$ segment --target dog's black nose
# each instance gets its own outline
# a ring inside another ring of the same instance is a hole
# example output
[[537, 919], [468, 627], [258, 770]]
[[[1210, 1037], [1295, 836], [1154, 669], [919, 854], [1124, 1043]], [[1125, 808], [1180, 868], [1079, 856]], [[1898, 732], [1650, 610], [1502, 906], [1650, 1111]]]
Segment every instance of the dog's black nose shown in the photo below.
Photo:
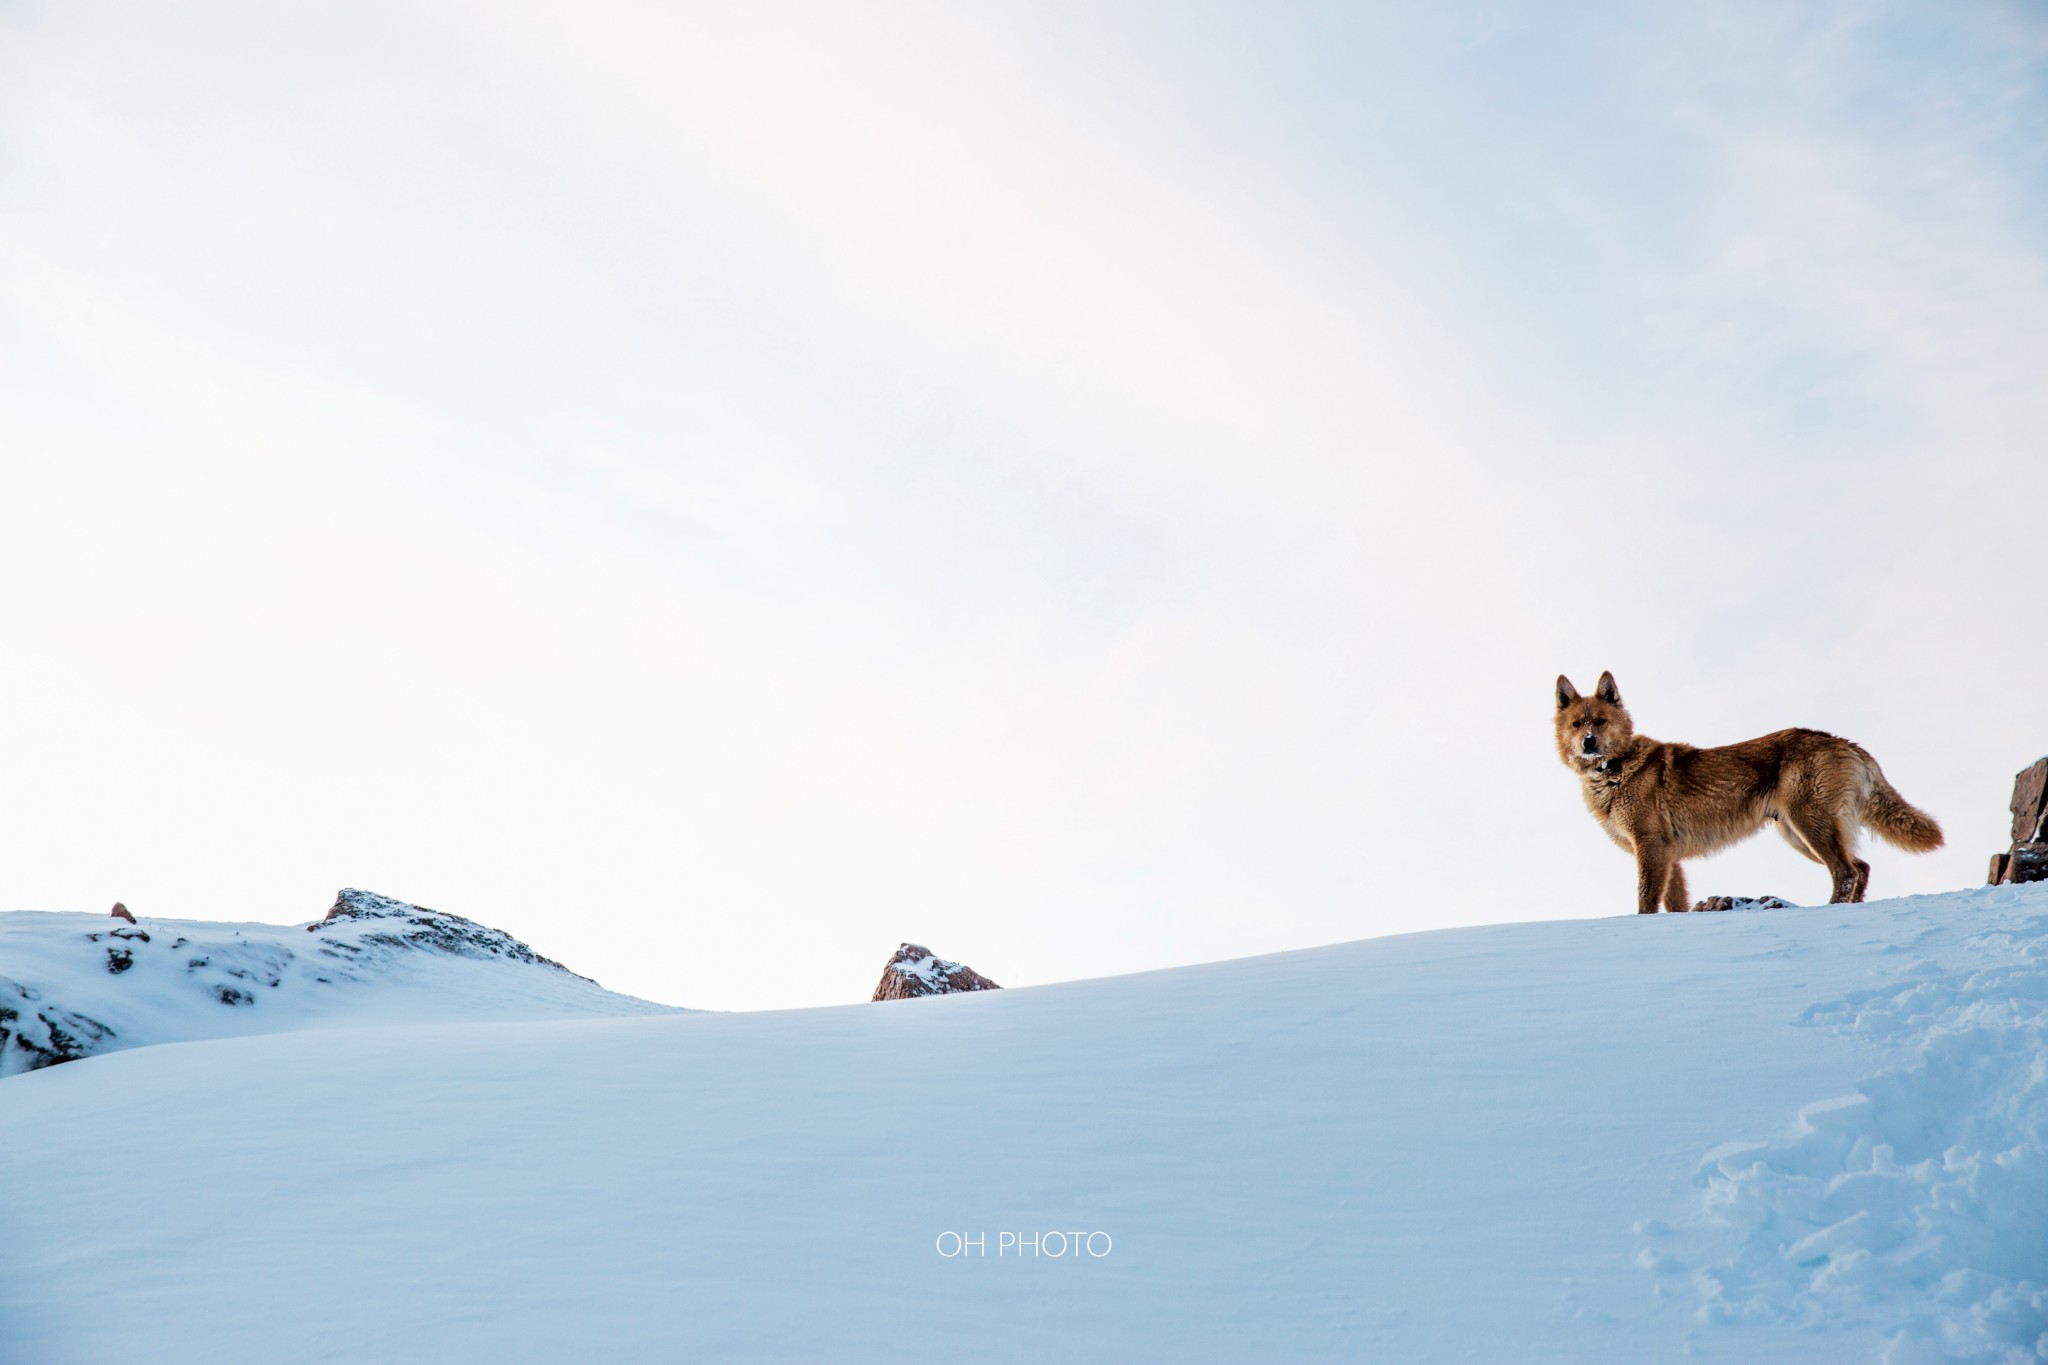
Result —
[[1597, 743], [1595, 739], [1592, 735], [1586, 735], [1583, 740], [1583, 751], [1586, 753], [1598, 753], [1598, 748]]

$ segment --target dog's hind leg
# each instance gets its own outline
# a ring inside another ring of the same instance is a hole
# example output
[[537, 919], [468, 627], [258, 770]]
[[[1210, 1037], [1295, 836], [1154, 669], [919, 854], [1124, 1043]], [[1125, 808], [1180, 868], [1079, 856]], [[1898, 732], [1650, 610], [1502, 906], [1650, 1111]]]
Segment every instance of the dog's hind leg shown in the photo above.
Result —
[[1867, 861], [1859, 859], [1852, 860], [1856, 875], [1850, 898], [1852, 902], [1860, 903], [1864, 900], [1870, 873], [1870, 866]]
[[1780, 822], [1788, 840], [1814, 860], [1828, 866], [1832, 881], [1830, 903], [1846, 903], [1859, 900], [1862, 880], [1867, 878], [1867, 866], [1851, 857], [1843, 830], [1830, 816], [1809, 811], [1787, 811]]
[[1775, 821], [1781, 835], [1787, 844], [1803, 857], [1815, 862], [1825, 864], [1825, 859], [1813, 850], [1799, 834], [1788, 817], [1780, 816]]
[[1666, 912], [1689, 912], [1690, 908], [1686, 880], [1681, 863], [1674, 858], [1666, 875], [1663, 893], [1663, 904]]

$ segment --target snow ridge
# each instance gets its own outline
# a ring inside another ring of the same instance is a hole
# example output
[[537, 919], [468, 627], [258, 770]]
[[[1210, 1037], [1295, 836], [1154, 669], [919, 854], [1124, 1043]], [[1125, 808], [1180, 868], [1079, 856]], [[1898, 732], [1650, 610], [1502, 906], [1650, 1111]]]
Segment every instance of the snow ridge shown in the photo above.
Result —
[[[1857, 1084], [1855, 1093], [1806, 1105], [1791, 1136], [1775, 1142], [1732, 1144], [1706, 1159], [1697, 1176], [1703, 1219], [1741, 1237], [1736, 1254], [1694, 1272], [1704, 1322], [1754, 1318], [1813, 1327], [1862, 1320], [1890, 1336], [1893, 1365], [1925, 1360], [2010, 1365], [2048, 1359], [2048, 1248], [2038, 1238], [2048, 1219], [2048, 915], [1970, 938], [1964, 944], [2006, 964], [1954, 970], [1922, 960], [1891, 984], [1811, 1007], [1799, 1020], [1896, 1047], [1899, 1060]], [[1646, 1252], [1642, 1263], [1655, 1269], [1680, 1270], [1681, 1263]]]
[[149, 1044], [282, 1031], [309, 1026], [662, 1013], [671, 1008], [606, 991], [501, 930], [352, 887], [341, 892], [323, 920], [299, 926], [143, 919], [137, 924], [82, 915], [17, 912], [0, 917], [0, 1046], [0, 1078], [102, 1053]]

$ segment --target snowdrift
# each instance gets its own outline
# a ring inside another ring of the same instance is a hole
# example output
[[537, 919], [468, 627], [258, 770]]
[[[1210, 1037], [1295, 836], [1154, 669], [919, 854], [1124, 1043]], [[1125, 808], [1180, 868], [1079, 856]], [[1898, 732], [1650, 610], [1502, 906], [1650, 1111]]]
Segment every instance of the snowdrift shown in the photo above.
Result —
[[1112, 979], [815, 1010], [303, 1030], [130, 1050], [0, 1080], [0, 1359], [12, 1362], [889, 1360], [938, 1355], [1010, 1360], [1645, 1362], [2025, 1361], [2048, 1349], [2048, 886], [2031, 885], [1861, 905], [1515, 925], [1424, 934]]
[[344, 889], [323, 921], [294, 926], [143, 919], [138, 922], [76, 914], [0, 913], [0, 1078], [104, 1052], [152, 1044], [330, 1026], [671, 1012], [668, 1007], [609, 992], [535, 952], [511, 936], [463, 918], [354, 889]]

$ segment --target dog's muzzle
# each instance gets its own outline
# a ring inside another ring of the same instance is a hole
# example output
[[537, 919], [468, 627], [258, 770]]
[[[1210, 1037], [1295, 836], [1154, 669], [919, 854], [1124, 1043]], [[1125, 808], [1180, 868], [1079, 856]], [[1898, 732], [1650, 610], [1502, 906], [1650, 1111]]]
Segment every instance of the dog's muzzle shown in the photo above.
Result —
[[1599, 753], [1599, 749], [1596, 739], [1590, 734], [1583, 738], [1582, 745], [1582, 752], [1588, 755], [1595, 755]]

